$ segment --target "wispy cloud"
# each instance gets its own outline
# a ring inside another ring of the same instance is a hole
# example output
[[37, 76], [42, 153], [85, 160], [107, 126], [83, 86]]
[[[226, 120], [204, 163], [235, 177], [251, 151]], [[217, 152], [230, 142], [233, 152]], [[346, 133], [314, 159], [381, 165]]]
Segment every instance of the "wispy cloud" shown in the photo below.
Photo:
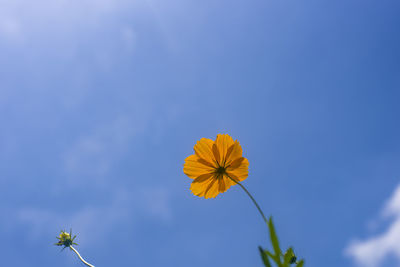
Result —
[[350, 245], [346, 248], [345, 253], [353, 258], [359, 266], [368, 267], [376, 267], [380, 265], [387, 256], [394, 256], [397, 260], [400, 266], [400, 188], [400, 184], [383, 208], [381, 217], [384, 218], [392, 217], [393, 221], [384, 233], [374, 236], [373, 236], [365, 240], [358, 240], [352, 241]]
[[[25, 49], [24, 54], [28, 51], [32, 51], [31, 60], [48, 56], [49, 51], [55, 56], [58, 50], [60, 59], [81, 62], [82, 53], [81, 49], [89, 42], [92, 47], [91, 52], [92, 59], [98, 64], [109, 65], [114, 58], [114, 51], [115, 47], [120, 47], [119, 52], [131, 53], [135, 37], [132, 25], [121, 22], [120, 18], [127, 9], [137, 12], [143, 11], [143, 7], [137, 4], [141, 1], [115, 0], [94, 0], [72, 1], [59, 0], [55, 1], [49, 0], [28, 1], [22, 0], [0, 0], [0, 38], [3, 42], [0, 45], [13, 50]], [[105, 34], [112, 35], [110, 38], [114, 47], [98, 41]]]
[[4, 37], [1, 39], [7, 39], [10, 41], [22, 41], [23, 37], [22, 34], [22, 30], [20, 22], [16, 18], [4, 17], [0, 20], [0, 37]]
[[94, 177], [97, 183], [108, 173], [113, 163], [123, 155], [136, 135], [142, 133], [146, 127], [146, 120], [144, 115], [140, 121], [134, 120], [128, 116], [119, 116], [112, 121], [96, 128], [92, 134], [85, 135], [81, 136], [71, 148], [66, 152], [65, 159], [65, 167], [69, 177], [69, 182], [73, 184], [79, 184], [83, 181], [80, 177], [86, 176], [86, 182], [92, 182], [89, 178]]
[[[64, 229], [69, 230], [71, 227], [75, 233], [79, 233], [79, 239], [81, 243], [99, 241], [98, 239], [108, 235], [115, 231], [118, 225], [134, 225], [144, 218], [167, 223], [172, 219], [172, 211], [170, 203], [170, 194], [163, 188], [140, 188], [129, 191], [119, 188], [114, 190], [112, 199], [109, 203], [101, 205], [84, 205], [78, 210], [71, 212], [61, 208], [56, 210], [33, 207], [25, 207], [18, 210], [10, 219], [28, 226], [29, 236], [33, 241], [44, 235], [50, 236], [57, 234], [60, 229]], [[102, 233], [101, 237], [98, 233]]]

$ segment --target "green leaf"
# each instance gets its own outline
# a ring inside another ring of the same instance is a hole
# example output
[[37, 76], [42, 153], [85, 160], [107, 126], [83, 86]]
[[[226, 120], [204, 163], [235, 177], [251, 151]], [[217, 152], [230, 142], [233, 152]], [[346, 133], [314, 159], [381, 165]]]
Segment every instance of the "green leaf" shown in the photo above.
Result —
[[295, 258], [295, 255], [291, 246], [285, 253], [284, 256], [284, 265], [287, 266], [291, 266], [289, 265], [293, 263], [293, 258]]
[[273, 248], [276, 256], [279, 257], [281, 254], [281, 250], [279, 246], [279, 244], [278, 237], [277, 237], [275, 229], [273, 224], [272, 217], [270, 217], [269, 220], [268, 224], [270, 233], [270, 237]]
[[258, 248], [259, 248], [260, 254], [264, 264], [267, 267], [272, 267], [271, 263], [269, 261], [267, 253], [263, 249], [260, 245]]
[[304, 263], [304, 260], [300, 260], [297, 264], [296, 267], [303, 267]]

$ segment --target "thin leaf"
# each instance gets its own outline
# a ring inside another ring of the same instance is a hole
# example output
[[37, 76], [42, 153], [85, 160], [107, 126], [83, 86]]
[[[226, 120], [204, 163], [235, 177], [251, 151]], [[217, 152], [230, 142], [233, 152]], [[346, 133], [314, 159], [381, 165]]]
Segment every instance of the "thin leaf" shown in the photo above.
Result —
[[304, 263], [304, 260], [300, 260], [297, 264], [296, 267], [303, 267]]
[[279, 244], [278, 237], [277, 237], [275, 229], [273, 224], [272, 217], [270, 217], [268, 224], [270, 233], [270, 237], [271, 241], [275, 254], [275, 255], [279, 257], [281, 254], [281, 250], [279, 246]]
[[261, 246], [259, 246], [259, 249], [261, 257], [265, 266], [268, 267], [272, 267], [271, 263], [270, 262], [267, 254], [266, 251], [265, 252]]

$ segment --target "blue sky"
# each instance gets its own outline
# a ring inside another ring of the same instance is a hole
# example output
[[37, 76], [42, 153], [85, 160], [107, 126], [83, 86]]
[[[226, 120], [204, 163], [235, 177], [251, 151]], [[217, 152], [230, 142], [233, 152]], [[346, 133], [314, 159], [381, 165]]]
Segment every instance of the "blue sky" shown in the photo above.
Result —
[[399, 1], [311, 1], [272, 1], [111, 0], [51, 1], [0, 0], [0, 212], [0, 245], [3, 266], [83, 266], [72, 253], [53, 246], [60, 229], [74, 229], [82, 256], [96, 266], [232, 266], [262, 266], [256, 246], [268, 244], [267, 231], [255, 208], [238, 186], [212, 200], [200, 199], [189, 192], [191, 180], [182, 173], [184, 159], [193, 152], [193, 144], [202, 137], [215, 138], [218, 133], [227, 133], [239, 140], [250, 163], [250, 176], [243, 184], [253, 193], [267, 215], [273, 215], [281, 242], [285, 246], [293, 245], [297, 254], [306, 259], [307, 266], [359, 266], [363, 267], [400, 266], [400, 191], [399, 187], [400, 169], [400, 64]]

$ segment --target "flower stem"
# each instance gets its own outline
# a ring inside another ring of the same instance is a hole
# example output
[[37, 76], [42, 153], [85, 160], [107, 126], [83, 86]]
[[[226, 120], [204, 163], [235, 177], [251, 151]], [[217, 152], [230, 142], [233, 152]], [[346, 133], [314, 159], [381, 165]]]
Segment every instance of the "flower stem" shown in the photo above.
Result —
[[240, 186], [250, 198], [258, 210], [263, 219], [267, 225], [268, 228], [268, 220], [264, 214], [262, 210], [254, 198], [248, 190], [238, 181], [237, 181], [231, 177], [227, 174], [226, 174], [229, 179], [230, 179]]
[[94, 267], [94, 265], [92, 265], [87, 262], [83, 259], [79, 253], [73, 246], [69, 246], [77, 255], [82, 262], [86, 265], [90, 267]]

